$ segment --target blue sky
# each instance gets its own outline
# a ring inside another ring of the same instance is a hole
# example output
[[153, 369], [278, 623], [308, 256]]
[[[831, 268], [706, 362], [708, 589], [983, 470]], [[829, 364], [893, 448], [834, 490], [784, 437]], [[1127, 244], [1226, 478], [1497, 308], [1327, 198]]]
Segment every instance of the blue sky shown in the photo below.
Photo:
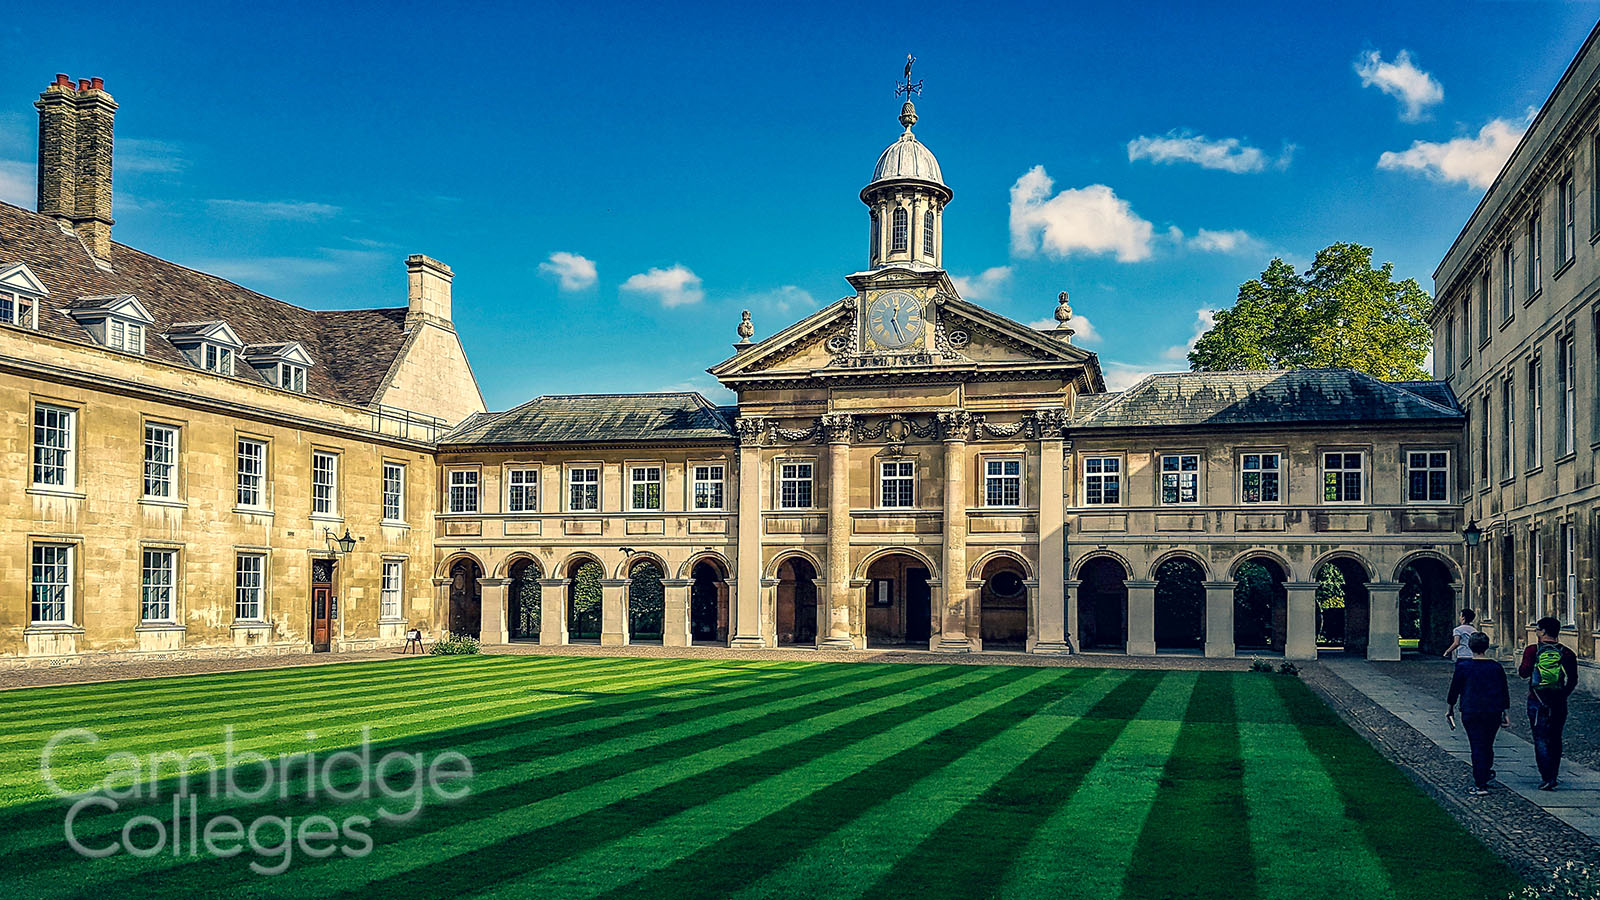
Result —
[[542, 393], [693, 388], [728, 399], [703, 370], [729, 354], [741, 308], [751, 308], [759, 338], [850, 291], [841, 276], [865, 266], [867, 219], [857, 197], [879, 153], [899, 132], [894, 84], [908, 51], [918, 55], [920, 137], [937, 155], [955, 195], [946, 217], [945, 264], [977, 302], [1026, 323], [1047, 319], [1065, 288], [1114, 387], [1145, 372], [1180, 369], [1201, 310], [1221, 307], [1276, 254], [1300, 265], [1331, 241], [1360, 241], [1431, 291], [1431, 273], [1525, 125], [1593, 27], [1600, 4], [1552, 2], [1172, 5], [1076, 4], [475, 4], [452, 8], [412, 4], [29, 5], [10, 10], [0, 30], [0, 198], [32, 207], [36, 95], [57, 72], [102, 77], [117, 100], [116, 239], [303, 305], [325, 308], [404, 304], [404, 255], [427, 252], [455, 268], [455, 318], [491, 407], [502, 408]]

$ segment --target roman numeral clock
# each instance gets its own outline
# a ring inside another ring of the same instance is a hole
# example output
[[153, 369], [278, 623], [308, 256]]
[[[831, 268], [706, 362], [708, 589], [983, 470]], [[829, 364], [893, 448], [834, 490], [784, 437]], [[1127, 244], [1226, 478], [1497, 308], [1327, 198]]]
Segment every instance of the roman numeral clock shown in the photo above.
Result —
[[864, 322], [866, 342], [869, 349], [895, 352], [913, 352], [924, 349], [927, 326], [923, 300], [909, 291], [894, 289], [870, 295], [866, 298]]

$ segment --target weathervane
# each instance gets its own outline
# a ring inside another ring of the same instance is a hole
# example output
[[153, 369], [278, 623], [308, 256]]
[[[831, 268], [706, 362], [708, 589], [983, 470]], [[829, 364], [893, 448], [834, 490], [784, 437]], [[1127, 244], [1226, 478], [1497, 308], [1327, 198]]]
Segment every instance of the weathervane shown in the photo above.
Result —
[[896, 97], [904, 93], [909, 101], [912, 94], [920, 95], [923, 88], [923, 82], [919, 80], [915, 82], [911, 81], [912, 70], [916, 59], [913, 55], [908, 53], [904, 71], [904, 83], [898, 83], [895, 89]]

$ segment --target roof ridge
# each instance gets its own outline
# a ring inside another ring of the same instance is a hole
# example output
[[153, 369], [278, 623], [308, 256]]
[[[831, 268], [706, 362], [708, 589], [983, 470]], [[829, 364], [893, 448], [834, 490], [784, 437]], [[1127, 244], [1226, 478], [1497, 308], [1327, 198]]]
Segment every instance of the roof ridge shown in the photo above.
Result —
[[1458, 414], [1458, 410], [1446, 407], [1416, 393], [1396, 387], [1399, 382], [1389, 382], [1378, 378], [1360, 370], [1350, 369], [1352, 373], [1371, 382], [1382, 385], [1386, 389], [1401, 394], [1410, 399], [1435, 409], [1454, 415]]

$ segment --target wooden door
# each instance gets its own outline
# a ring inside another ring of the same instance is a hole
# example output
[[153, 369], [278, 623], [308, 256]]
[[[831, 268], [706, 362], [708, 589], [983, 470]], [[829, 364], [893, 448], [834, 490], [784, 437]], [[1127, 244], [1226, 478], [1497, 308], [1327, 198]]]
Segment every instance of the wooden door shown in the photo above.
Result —
[[314, 652], [328, 652], [331, 647], [332, 624], [335, 615], [332, 578], [333, 566], [331, 560], [314, 560], [313, 565], [313, 578], [311, 594], [312, 622], [312, 643]]

